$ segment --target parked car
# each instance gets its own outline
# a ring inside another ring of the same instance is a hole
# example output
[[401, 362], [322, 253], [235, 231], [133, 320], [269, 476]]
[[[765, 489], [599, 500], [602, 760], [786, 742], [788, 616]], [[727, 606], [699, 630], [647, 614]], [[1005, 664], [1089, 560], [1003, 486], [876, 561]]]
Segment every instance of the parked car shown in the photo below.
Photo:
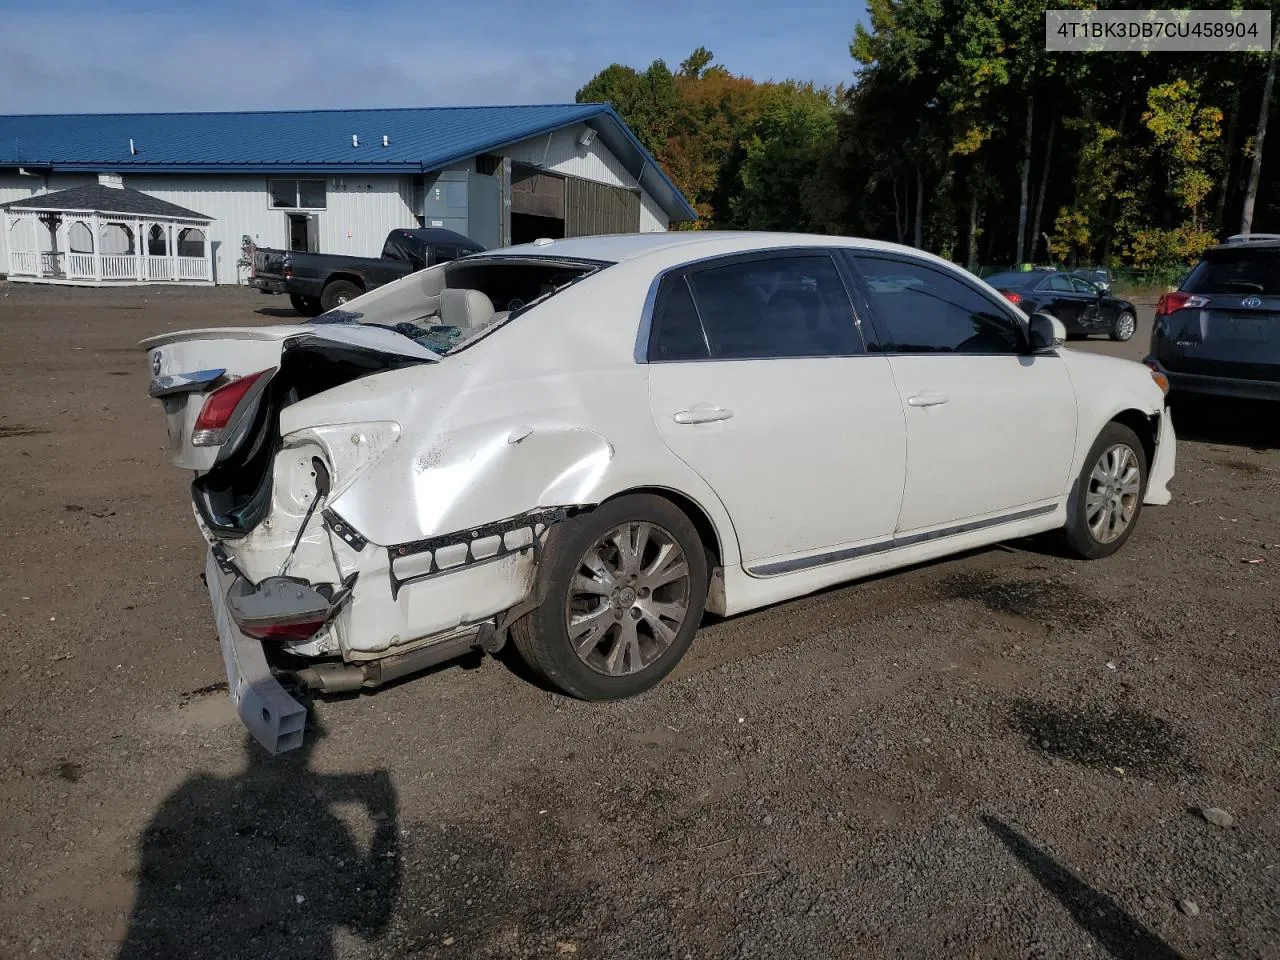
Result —
[[1208, 249], [1176, 291], [1162, 295], [1158, 301], [1147, 364], [1168, 378], [1173, 392], [1193, 394], [1213, 394], [1255, 399], [1280, 400], [1280, 238], [1258, 237], [1251, 239], [1231, 238], [1227, 243]]
[[1086, 337], [1103, 333], [1118, 341], [1128, 341], [1136, 330], [1136, 308], [1131, 302], [1104, 294], [1093, 282], [1066, 272], [1037, 270], [1028, 272], [1008, 272], [987, 277], [986, 282], [1027, 313], [1046, 312], [1062, 322], [1070, 336]]
[[1105, 295], [1110, 295], [1113, 282], [1112, 274], [1107, 268], [1099, 267], [1073, 269], [1070, 274], [1091, 283]]
[[288, 294], [292, 307], [301, 314], [310, 317], [335, 308], [360, 295], [413, 272], [431, 267], [484, 249], [482, 245], [461, 234], [442, 228], [394, 229], [387, 235], [380, 258], [353, 257], [339, 254], [320, 254], [259, 247], [253, 255], [253, 272], [248, 284], [265, 294]]
[[594, 701], [638, 694], [656, 684], [682, 659], [706, 610], [725, 616], [808, 594], [827, 586], [1015, 537], [1059, 529], [1076, 555], [1102, 558], [1122, 547], [1146, 504], [1166, 504], [1174, 465], [1174, 431], [1157, 377], [1137, 362], [1060, 349], [1066, 330], [1050, 315], [1026, 316], [992, 288], [941, 258], [890, 243], [834, 237], [702, 232], [579, 238], [490, 251], [404, 277], [308, 324], [173, 332], [146, 341], [154, 395], [165, 405], [174, 464], [197, 475], [191, 487], [199, 529], [210, 545], [205, 571], [233, 699], [253, 735], [274, 751], [298, 744], [304, 708], [288, 692], [368, 688], [480, 647], [496, 651], [509, 637], [528, 666], [564, 693]]

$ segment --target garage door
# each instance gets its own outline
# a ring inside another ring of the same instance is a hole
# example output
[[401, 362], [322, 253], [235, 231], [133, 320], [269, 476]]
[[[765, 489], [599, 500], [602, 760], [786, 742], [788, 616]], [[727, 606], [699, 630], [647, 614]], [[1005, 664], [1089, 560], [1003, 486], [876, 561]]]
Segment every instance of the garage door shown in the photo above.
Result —
[[569, 237], [638, 232], [640, 223], [640, 199], [637, 194], [625, 189], [585, 180], [570, 178], [567, 182], [565, 235]]

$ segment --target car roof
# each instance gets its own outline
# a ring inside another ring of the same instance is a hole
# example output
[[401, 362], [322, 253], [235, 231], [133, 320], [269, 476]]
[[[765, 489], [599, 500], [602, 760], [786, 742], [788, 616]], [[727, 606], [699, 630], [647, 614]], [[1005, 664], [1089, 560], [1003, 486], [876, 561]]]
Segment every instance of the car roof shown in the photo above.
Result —
[[1207, 248], [1205, 253], [1229, 252], [1233, 254], [1242, 254], [1257, 251], [1273, 251], [1280, 250], [1280, 239], [1270, 239], [1262, 240], [1257, 240], [1228, 242]]
[[689, 260], [728, 254], [785, 247], [810, 246], [836, 246], [879, 252], [908, 254], [918, 258], [943, 264], [954, 270], [956, 265], [925, 251], [911, 247], [872, 239], [814, 234], [746, 231], [679, 230], [662, 232], [607, 235], [538, 241], [489, 251], [485, 256], [532, 256], [605, 261], [619, 263], [653, 254], [676, 252], [687, 255]]

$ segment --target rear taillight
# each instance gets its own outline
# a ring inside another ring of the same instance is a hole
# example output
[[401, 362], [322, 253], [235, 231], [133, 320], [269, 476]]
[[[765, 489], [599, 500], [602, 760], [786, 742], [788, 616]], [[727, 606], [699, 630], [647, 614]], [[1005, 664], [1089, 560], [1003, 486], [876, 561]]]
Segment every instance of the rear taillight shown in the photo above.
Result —
[[294, 274], [293, 269], [291, 266], [286, 265], [283, 269], [282, 274], [284, 279], [288, 280], [292, 279]]
[[1179, 310], [1189, 308], [1194, 309], [1204, 307], [1209, 302], [1207, 297], [1187, 293], [1179, 291], [1161, 295], [1158, 300], [1155, 313], [1155, 317], [1167, 316]]
[[1013, 291], [1002, 291], [1003, 296], [1010, 302], [1016, 305], [1020, 304], [1022, 299], [1021, 295]]
[[258, 639], [300, 641], [306, 640], [313, 636], [326, 623], [326, 617], [322, 616], [288, 622], [279, 622], [267, 624], [239, 625], [243, 633]]
[[272, 371], [265, 370], [239, 378], [210, 393], [207, 397], [194, 425], [191, 441], [194, 446], [218, 446], [224, 442], [233, 419], [241, 404], [259, 382]]

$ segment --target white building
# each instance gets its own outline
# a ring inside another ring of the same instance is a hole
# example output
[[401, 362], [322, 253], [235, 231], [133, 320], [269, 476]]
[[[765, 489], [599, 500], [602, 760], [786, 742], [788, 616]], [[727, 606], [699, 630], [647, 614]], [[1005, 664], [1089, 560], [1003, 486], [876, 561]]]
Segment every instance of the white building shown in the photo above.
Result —
[[[0, 205], [105, 180], [208, 217], [208, 258], [214, 283], [242, 283], [248, 275], [244, 244], [375, 257], [392, 228], [441, 225], [468, 235], [488, 248], [545, 237], [660, 230], [696, 217], [690, 205], [608, 104], [251, 113], [0, 116]], [[0, 240], [0, 272], [16, 272], [11, 250], [30, 249], [29, 239], [7, 235], [31, 219], [11, 217]], [[42, 234], [37, 243], [43, 253], [68, 249]]]

